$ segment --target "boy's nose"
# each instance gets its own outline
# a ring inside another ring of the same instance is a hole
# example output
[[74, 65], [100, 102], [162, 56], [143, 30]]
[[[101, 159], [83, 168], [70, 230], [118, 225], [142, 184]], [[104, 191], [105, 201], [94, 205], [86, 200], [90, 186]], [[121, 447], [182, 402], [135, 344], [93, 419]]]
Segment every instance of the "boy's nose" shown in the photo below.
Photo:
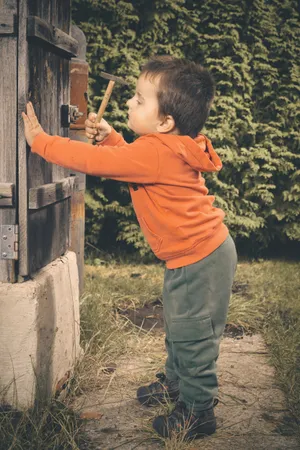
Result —
[[129, 108], [131, 103], [132, 98], [130, 99], [126, 102], [126, 104]]

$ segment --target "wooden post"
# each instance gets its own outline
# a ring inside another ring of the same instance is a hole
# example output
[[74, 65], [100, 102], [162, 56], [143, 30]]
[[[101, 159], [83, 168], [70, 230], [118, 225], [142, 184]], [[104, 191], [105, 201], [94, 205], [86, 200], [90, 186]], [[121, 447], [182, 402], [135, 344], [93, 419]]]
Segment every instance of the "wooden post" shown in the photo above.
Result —
[[[71, 93], [71, 104], [79, 106], [79, 111], [84, 114], [75, 123], [70, 125], [70, 139], [88, 142], [85, 133], [85, 122], [87, 115], [87, 101], [88, 79], [88, 65], [85, 60], [86, 54], [86, 39], [82, 31], [77, 27], [72, 25], [71, 31], [73, 36], [79, 44], [79, 51], [77, 59], [72, 57], [70, 69]], [[84, 174], [76, 173], [78, 182], [77, 189], [74, 189], [71, 199], [71, 227], [70, 234], [71, 236], [70, 249], [76, 253], [79, 273], [79, 285], [80, 293], [82, 293], [84, 285], [84, 246], [85, 224], [85, 202], [84, 195], [86, 178]]]
[[29, 264], [28, 259], [28, 206], [26, 193], [28, 189], [27, 176], [27, 146], [24, 133], [24, 126], [21, 114], [25, 109], [27, 101], [28, 83], [28, 55], [27, 30], [27, 18], [28, 14], [27, 7], [27, 0], [19, 0], [18, 32], [18, 80], [17, 84], [18, 94], [18, 107], [17, 111], [18, 123], [18, 169], [17, 167], [19, 180], [18, 187], [18, 204], [19, 216], [18, 220], [19, 228], [19, 277], [26, 276], [30, 273], [28, 269]]

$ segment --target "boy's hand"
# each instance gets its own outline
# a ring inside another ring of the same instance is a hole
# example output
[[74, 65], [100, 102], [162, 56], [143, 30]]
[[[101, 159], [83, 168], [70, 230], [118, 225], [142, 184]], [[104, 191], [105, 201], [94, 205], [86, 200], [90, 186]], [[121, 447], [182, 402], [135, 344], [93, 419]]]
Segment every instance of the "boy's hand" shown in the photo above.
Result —
[[23, 112], [22, 111], [23, 122], [24, 120], [25, 133], [25, 137], [29, 146], [31, 147], [34, 139], [36, 136], [44, 131], [41, 126], [35, 114], [35, 112], [33, 106], [31, 102], [30, 102], [28, 103], [27, 104], [27, 115]]
[[85, 122], [85, 126], [86, 136], [90, 139], [94, 139], [99, 142], [103, 141], [111, 132], [111, 126], [106, 122], [107, 121], [103, 119], [102, 118], [100, 123], [95, 123], [97, 115], [96, 113], [89, 113], [88, 118]]

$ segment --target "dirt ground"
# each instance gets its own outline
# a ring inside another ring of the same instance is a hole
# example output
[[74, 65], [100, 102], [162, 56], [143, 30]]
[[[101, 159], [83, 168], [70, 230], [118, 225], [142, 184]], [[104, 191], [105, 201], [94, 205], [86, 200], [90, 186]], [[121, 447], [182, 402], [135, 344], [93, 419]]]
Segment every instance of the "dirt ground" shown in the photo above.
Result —
[[[98, 449], [105, 450], [119, 449], [124, 450], [141, 449], [145, 450], [166, 448], [170, 450], [186, 449], [239, 450], [265, 450], [299, 449], [300, 445], [292, 431], [291, 423], [282, 393], [276, 385], [273, 368], [270, 364], [266, 347], [260, 335], [237, 335], [233, 338], [228, 332], [222, 340], [220, 356], [218, 362], [219, 384], [219, 403], [215, 409], [217, 420], [217, 432], [211, 437], [195, 441], [191, 444], [166, 442], [156, 439], [151, 429], [152, 420], [156, 415], [164, 413], [163, 407], [148, 408], [140, 406], [135, 397], [137, 387], [152, 381], [156, 372], [162, 369], [165, 357], [164, 344], [164, 335], [161, 321], [153, 314], [147, 314], [152, 320], [156, 320], [157, 327], [140, 336], [138, 349], [136, 341], [132, 343], [132, 352], [115, 362], [115, 369], [99, 374], [99, 387], [96, 391], [88, 392], [76, 401], [75, 408], [79, 408], [88, 414], [99, 414], [98, 418], [86, 420], [84, 426], [89, 442], [84, 446], [84, 450]], [[138, 323], [140, 318], [136, 316], [129, 318]], [[152, 325], [144, 321], [143, 325], [149, 329]]]

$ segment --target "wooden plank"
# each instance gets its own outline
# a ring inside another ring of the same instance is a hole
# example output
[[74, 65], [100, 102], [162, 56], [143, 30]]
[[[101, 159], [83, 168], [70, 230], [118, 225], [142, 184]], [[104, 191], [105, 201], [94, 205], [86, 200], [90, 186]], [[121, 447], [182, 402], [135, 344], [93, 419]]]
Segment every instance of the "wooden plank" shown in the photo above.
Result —
[[0, 207], [5, 206], [14, 206], [15, 202], [14, 193], [14, 184], [12, 183], [0, 183]]
[[13, 13], [4, 11], [3, 13], [0, 9], [0, 35], [7, 34], [14, 34], [16, 31], [16, 17]]
[[[29, 49], [30, 72], [29, 81], [29, 99], [33, 102], [39, 119], [45, 131], [52, 135], [68, 136], [69, 128], [61, 128], [61, 104], [70, 104], [69, 97], [69, 60], [72, 55], [54, 46], [45, 40], [34, 37], [29, 37]], [[29, 274], [33, 273], [60, 256], [69, 249], [70, 223], [70, 197], [59, 200], [52, 187], [52, 193], [50, 197], [55, 203], [36, 209], [29, 209], [29, 237], [28, 241], [29, 253]], [[71, 8], [66, 6], [71, 0], [51, 0], [40, 2], [36, 0], [29, 0], [29, 14], [42, 20], [50, 27], [50, 31], [54, 29], [58, 29], [68, 35]], [[70, 170], [47, 162], [35, 154], [30, 153], [28, 163], [29, 198], [38, 192], [41, 186], [46, 185], [60, 183], [62, 179], [70, 177]], [[77, 189], [78, 182], [77, 177], [73, 176], [74, 184], [73, 189]], [[59, 195], [62, 199], [67, 193], [62, 187]], [[42, 194], [43, 200], [39, 201], [40, 207], [44, 202], [46, 193]], [[38, 206], [37, 201], [36, 204], [28, 206]], [[49, 27], [45, 31], [49, 33]]]
[[29, 211], [29, 232], [28, 245], [30, 250], [29, 273], [32, 274], [56, 259], [67, 251], [69, 244], [70, 210], [70, 199], [54, 204], [38, 210], [33, 210]]
[[[17, 38], [14, 36], [0, 36], [0, 56], [1, 66], [0, 89], [1, 106], [0, 111], [0, 179], [1, 183], [9, 183], [16, 184], [16, 125], [15, 127], [17, 112], [16, 106], [17, 104], [16, 90], [17, 82]], [[15, 264], [14, 260], [0, 260], [0, 282], [11, 283], [16, 281]], [[0, 208], [0, 225], [12, 225], [16, 223], [16, 211], [14, 207]]]
[[[38, 46], [29, 44], [29, 59], [30, 63], [29, 68], [29, 100], [33, 103], [36, 114], [45, 132], [53, 134], [53, 130], [51, 126], [53, 118], [48, 113], [53, 101], [53, 93], [56, 89], [56, 83], [55, 76], [52, 69], [49, 65], [49, 60], [53, 54], [45, 49]], [[28, 189], [40, 186], [52, 182], [51, 164], [37, 155], [30, 152], [28, 158]], [[60, 179], [65, 178], [62, 175]]]
[[1, 183], [0, 181], [0, 197], [13, 197], [14, 193], [14, 184], [12, 183]]
[[17, 30], [17, 0], [0, 0], [0, 35], [15, 34]]
[[36, 38], [42, 41], [51, 46], [52, 50], [57, 50], [66, 53], [68, 57], [76, 56], [78, 52], [78, 44], [76, 40], [66, 33], [42, 19], [36, 16], [29, 16], [27, 20], [28, 25], [27, 32], [28, 37]]
[[52, 23], [55, 25], [63, 31], [67, 33], [67, 34], [71, 34], [71, 16], [68, 12], [72, 10], [71, 0], [52, 0], [54, 1], [53, 10], [55, 13], [56, 23]]
[[21, 114], [25, 109], [28, 98], [28, 80], [29, 76], [28, 65], [28, 47], [26, 34], [27, 20], [27, 0], [19, 0], [19, 6], [18, 29], [18, 79], [17, 83], [18, 101], [17, 114], [18, 126], [17, 130], [18, 134], [18, 213], [19, 235], [19, 276], [27, 276], [29, 268], [29, 259], [27, 241], [28, 243], [28, 201], [27, 197], [28, 183], [28, 174], [27, 169], [28, 157], [27, 159], [28, 151], [24, 133], [24, 126]]
[[2, 199], [0, 195], [0, 208], [5, 207], [10, 207], [15, 205], [13, 199], [11, 198], [2, 197]]
[[[85, 112], [82, 120], [78, 121], [76, 125], [71, 125], [69, 134], [71, 139], [87, 142], [84, 127], [84, 123], [87, 113], [87, 102], [84, 94], [88, 91], [88, 65], [85, 61], [86, 55], [86, 39], [82, 31], [73, 24], [71, 30], [72, 36], [79, 42], [79, 54], [78, 58], [72, 58], [70, 65], [70, 103], [74, 105], [79, 105], [80, 111]], [[85, 226], [85, 199], [84, 195], [86, 178], [85, 174], [80, 173], [76, 173], [76, 184], [77, 190], [72, 194], [71, 201], [71, 220], [70, 243], [70, 250], [76, 252], [79, 278], [79, 290], [82, 294], [84, 287], [84, 248]]]
[[63, 200], [71, 196], [74, 188], [75, 182], [75, 177], [69, 177], [64, 179], [59, 182], [49, 183], [51, 184], [46, 184], [37, 188], [33, 188], [29, 190], [29, 209], [39, 209], [52, 204]]
[[[44, 46], [40, 46], [41, 42], [38, 41], [29, 43], [29, 59], [31, 63], [29, 67], [30, 71], [29, 82], [29, 97], [33, 104], [42, 126], [47, 133], [54, 134], [59, 134], [59, 130], [56, 125], [57, 121], [57, 98], [59, 62], [62, 58], [50, 51]], [[68, 200], [54, 204], [38, 210], [29, 210], [28, 250], [30, 257], [28, 272], [31, 274], [61, 255], [61, 250], [65, 245], [66, 238], [64, 224], [59, 232], [53, 230], [53, 224], [69, 211]], [[59, 173], [57, 179], [53, 178], [53, 165], [36, 155], [30, 152], [28, 162], [28, 167], [29, 193], [33, 187], [37, 189], [41, 186], [65, 179], [64, 168], [59, 168]], [[61, 205], [56, 209], [54, 205]], [[33, 239], [35, 234], [38, 239]], [[60, 217], [55, 217], [57, 213]], [[44, 10], [45, 15], [48, 12]], [[49, 220], [45, 219], [49, 216]], [[45, 236], [44, 241], [42, 236]], [[67, 222], [70, 220], [66, 218]]]
[[[79, 287], [80, 295], [83, 291], [84, 287], [84, 269], [85, 265], [84, 258], [85, 222], [85, 195], [86, 175], [81, 173], [76, 173], [74, 192], [71, 197], [71, 213], [70, 236], [70, 250], [76, 252], [79, 278]], [[73, 140], [80, 140], [86, 143], [87, 139], [84, 134], [83, 130], [70, 130], [70, 138]]]
[[52, 22], [52, 17], [53, 1], [55, 0], [28, 0], [28, 16], [35, 16], [39, 17], [47, 22], [51, 23], [51, 24], [55, 25], [56, 24]]
[[84, 284], [84, 247], [85, 225], [85, 208], [84, 191], [80, 191], [72, 193], [71, 202], [71, 213], [70, 234], [70, 238], [69, 249], [76, 253], [78, 269], [79, 279], [79, 289], [81, 294], [83, 292]]
[[0, 9], [11, 11], [17, 11], [17, 1], [19, 0], [0, 0]]
[[[49, 112], [50, 116], [54, 119], [51, 122], [52, 130], [52, 134], [56, 134], [64, 137], [68, 137], [69, 132], [69, 128], [61, 128], [61, 104], [70, 104], [69, 97], [69, 60], [60, 57], [54, 54], [52, 58], [53, 69], [55, 76], [55, 82], [56, 90], [53, 96], [52, 101], [52, 107]], [[56, 181], [66, 177], [70, 175], [70, 170], [54, 164], [52, 166], [52, 180]]]

